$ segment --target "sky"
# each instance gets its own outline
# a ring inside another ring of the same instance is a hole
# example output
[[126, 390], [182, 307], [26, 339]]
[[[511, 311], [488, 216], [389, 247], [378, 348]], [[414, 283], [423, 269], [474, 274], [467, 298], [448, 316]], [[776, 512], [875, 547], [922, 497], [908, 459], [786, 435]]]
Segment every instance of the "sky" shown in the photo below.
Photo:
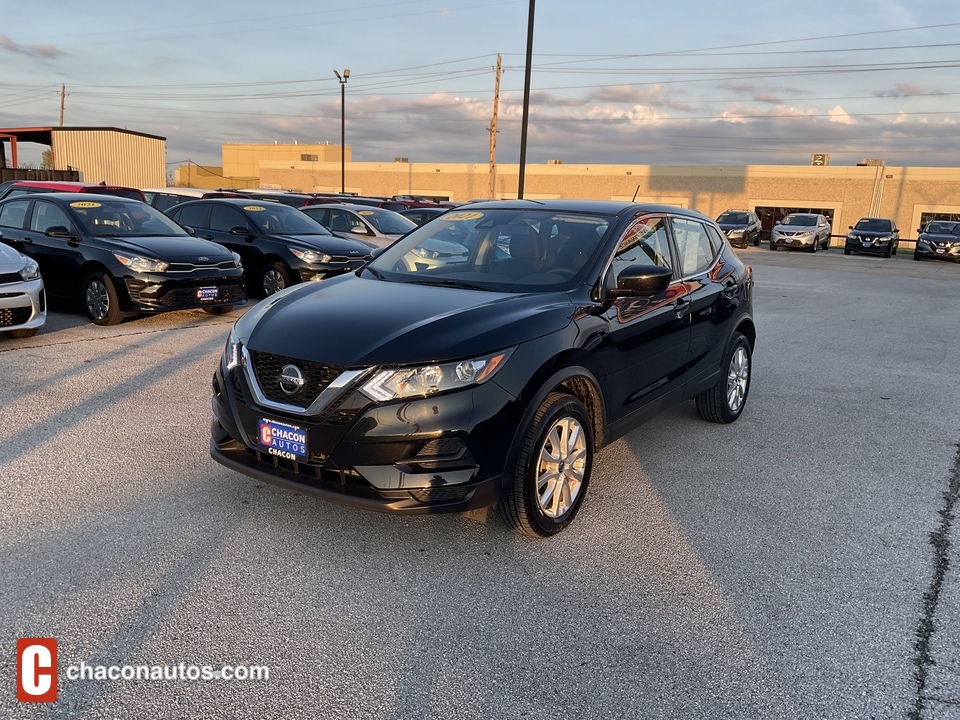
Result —
[[[95, 0], [0, 1], [0, 127], [59, 125], [61, 86], [65, 86], [64, 125], [117, 127], [166, 137], [168, 169], [187, 161], [217, 167], [223, 143], [340, 143], [342, 88], [333, 71], [351, 70], [345, 91], [346, 140], [355, 161], [488, 162], [498, 54], [502, 58], [496, 162], [519, 162], [527, 28], [531, 0], [355, 0], [351, 2], [176, 0], [154, 3]], [[889, 166], [960, 167], [960, 4], [954, 0], [868, 0], [734, 3], [624, 0], [539, 0], [535, 5], [527, 162], [678, 165], [810, 164], [812, 153], [829, 154], [831, 165], [849, 165], [879, 157]], [[39, 163], [42, 146], [20, 145], [21, 163]]]

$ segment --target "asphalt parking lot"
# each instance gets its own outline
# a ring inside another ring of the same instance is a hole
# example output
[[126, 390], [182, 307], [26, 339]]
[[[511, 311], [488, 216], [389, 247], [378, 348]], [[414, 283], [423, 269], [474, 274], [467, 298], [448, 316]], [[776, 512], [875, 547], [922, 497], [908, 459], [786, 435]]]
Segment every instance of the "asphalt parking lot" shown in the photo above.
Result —
[[[758, 248], [739, 251], [755, 270], [758, 337], [751, 394], [743, 417], [731, 427], [701, 422], [690, 403], [663, 416], [600, 452], [589, 494], [575, 524], [549, 541], [513, 536], [494, 514], [388, 517], [300, 496], [230, 472], [209, 459], [210, 378], [233, 318], [186, 311], [96, 328], [78, 313], [56, 309], [42, 332], [29, 340], [0, 340], [0, 677], [0, 716], [14, 718], [786, 718], [956, 718], [960, 716], [960, 544], [954, 503], [960, 493], [959, 265], [844, 255], [837, 249], [811, 255]], [[89, 665], [266, 665], [269, 681], [66, 680], [64, 666]], [[59, 644], [59, 699], [53, 704], [18, 704], [13, 691], [17, 637], [55, 637]]]

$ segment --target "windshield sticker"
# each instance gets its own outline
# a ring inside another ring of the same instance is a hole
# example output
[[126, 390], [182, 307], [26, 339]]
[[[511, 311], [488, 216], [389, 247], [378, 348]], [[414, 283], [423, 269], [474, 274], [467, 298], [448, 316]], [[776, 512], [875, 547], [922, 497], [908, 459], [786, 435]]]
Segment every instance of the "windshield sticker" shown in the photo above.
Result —
[[255, 212], [264, 211], [267, 209], [263, 206], [251, 205], [249, 206], [244, 206], [243, 209], [247, 211]]
[[374, 211], [366, 210], [357, 211], [359, 215], [364, 216], [374, 215]]
[[76, 208], [92, 208], [101, 207], [101, 203], [90, 201], [78, 201], [70, 203], [70, 206]]
[[473, 211], [471, 212], [462, 212], [448, 213], [440, 216], [441, 219], [452, 222], [474, 220], [482, 218], [483, 214], [480, 212]]

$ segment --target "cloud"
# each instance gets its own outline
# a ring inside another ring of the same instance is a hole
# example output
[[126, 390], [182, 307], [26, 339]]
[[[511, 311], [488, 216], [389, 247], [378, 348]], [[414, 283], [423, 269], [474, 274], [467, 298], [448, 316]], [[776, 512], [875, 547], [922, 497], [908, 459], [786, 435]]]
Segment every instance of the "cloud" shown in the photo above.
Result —
[[620, 103], [634, 105], [655, 105], [681, 112], [689, 112], [693, 110], [690, 105], [674, 101], [668, 93], [664, 92], [661, 86], [656, 84], [648, 88], [641, 89], [627, 85], [613, 86], [598, 88], [587, 95], [587, 100], [604, 103]]
[[836, 106], [828, 111], [831, 122], [846, 124], [856, 124], [856, 121], [840, 106]]
[[67, 56], [69, 54], [53, 45], [20, 45], [5, 35], [0, 35], [0, 47], [14, 53], [35, 57], [51, 59], [63, 56]]
[[446, 7], [441, 10], [440, 17], [442, 20], [446, 20], [452, 17], [452, 11]]
[[877, 97], [908, 97], [913, 96], [936, 95], [942, 94], [941, 90], [927, 90], [919, 86], [907, 83], [898, 83], [891, 89], [874, 92], [873, 95]]

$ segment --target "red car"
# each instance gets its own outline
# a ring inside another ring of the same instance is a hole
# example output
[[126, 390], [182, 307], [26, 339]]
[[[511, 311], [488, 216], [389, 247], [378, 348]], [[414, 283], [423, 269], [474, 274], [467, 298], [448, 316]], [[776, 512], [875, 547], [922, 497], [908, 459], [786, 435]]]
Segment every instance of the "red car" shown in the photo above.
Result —
[[11, 184], [0, 193], [0, 199], [31, 193], [68, 192], [91, 193], [123, 197], [145, 202], [145, 197], [139, 189], [102, 184], [62, 181], [16, 181]]

